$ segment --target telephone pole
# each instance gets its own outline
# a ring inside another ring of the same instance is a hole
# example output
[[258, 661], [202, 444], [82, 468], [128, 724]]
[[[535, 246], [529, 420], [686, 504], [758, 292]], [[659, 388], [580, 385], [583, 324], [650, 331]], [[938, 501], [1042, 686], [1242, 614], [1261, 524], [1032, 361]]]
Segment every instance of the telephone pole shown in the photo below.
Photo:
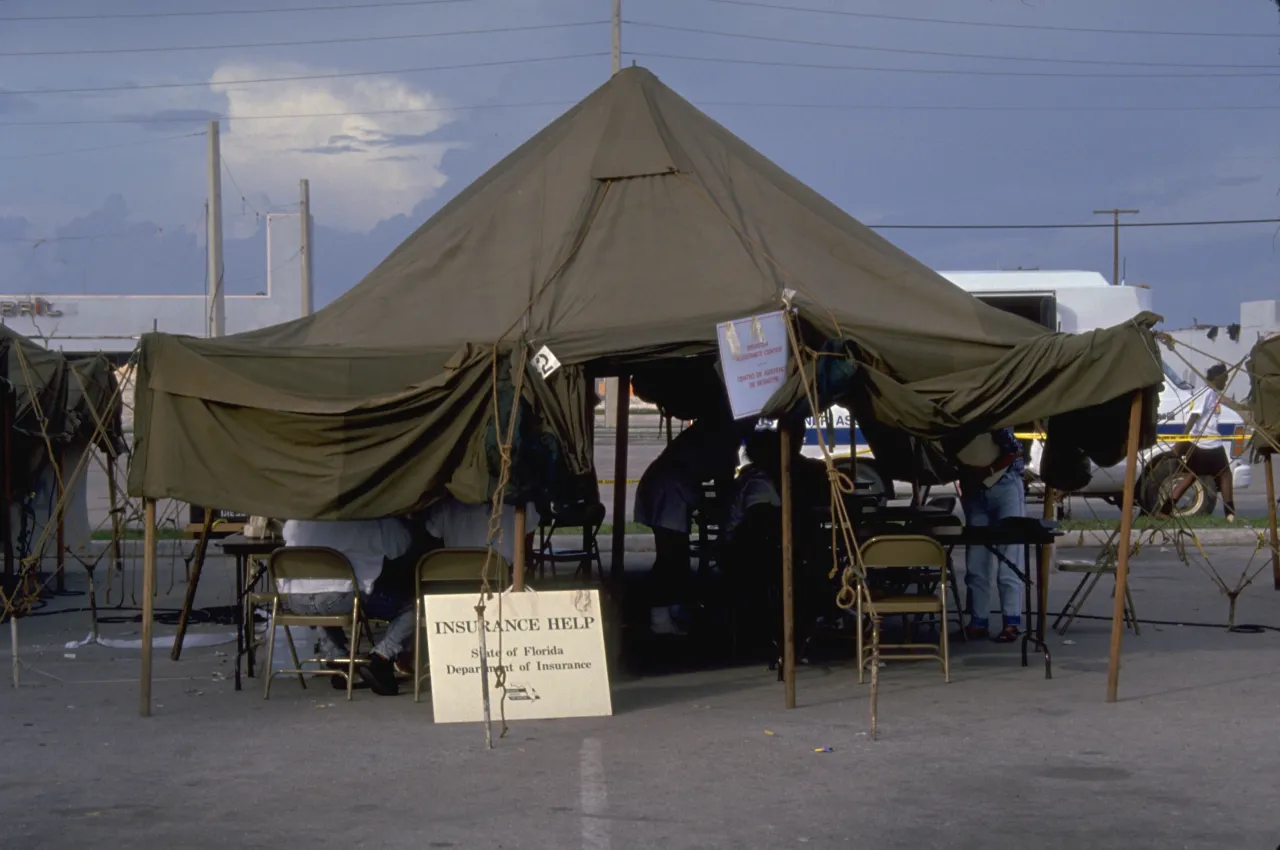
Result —
[[208, 268], [206, 290], [206, 328], [208, 337], [221, 337], [225, 331], [225, 304], [223, 286], [223, 246], [222, 233], [221, 164], [219, 130], [219, 121], [209, 122], [208, 133], [208, 179], [207, 252]]
[[[621, 44], [622, 0], [612, 0], [612, 60], [611, 75], [616, 75], [621, 69]], [[619, 392], [619, 378], [607, 378], [605, 382], [604, 405], [606, 427], [618, 427], [618, 414], [616, 402]]]
[[615, 74], [619, 72], [621, 68], [621, 16], [622, 0], [613, 0], [612, 23], [612, 73]]
[[300, 249], [299, 253], [301, 261], [301, 316], [309, 316], [313, 310], [312, 257], [312, 221], [310, 207], [309, 180], [303, 178], [300, 182], [300, 212], [301, 226]]
[[1095, 210], [1094, 215], [1113, 215], [1114, 252], [1113, 261], [1113, 276], [1112, 285], [1116, 286], [1120, 285], [1120, 215], [1137, 215], [1140, 211], [1135, 209], [1129, 210], [1119, 208], [1107, 210]]

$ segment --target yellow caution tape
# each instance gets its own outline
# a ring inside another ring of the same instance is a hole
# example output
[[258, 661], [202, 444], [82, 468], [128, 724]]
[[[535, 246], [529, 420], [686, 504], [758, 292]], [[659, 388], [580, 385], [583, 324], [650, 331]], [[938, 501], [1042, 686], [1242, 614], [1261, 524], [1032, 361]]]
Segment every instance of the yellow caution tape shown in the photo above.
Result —
[[[1159, 435], [1156, 439], [1160, 442], [1189, 442], [1225, 440], [1238, 441], [1245, 441], [1249, 439], [1249, 434], [1232, 434], [1230, 435], [1204, 435], [1200, 436], [1184, 435]], [[1026, 433], [1015, 433], [1015, 437], [1020, 440], [1044, 440], [1047, 436], [1041, 432], [1028, 432]]]
[[[612, 485], [616, 483], [616, 479], [598, 479], [598, 484], [607, 485]], [[628, 485], [637, 484], [639, 483], [639, 479], [626, 479], [625, 483]]]

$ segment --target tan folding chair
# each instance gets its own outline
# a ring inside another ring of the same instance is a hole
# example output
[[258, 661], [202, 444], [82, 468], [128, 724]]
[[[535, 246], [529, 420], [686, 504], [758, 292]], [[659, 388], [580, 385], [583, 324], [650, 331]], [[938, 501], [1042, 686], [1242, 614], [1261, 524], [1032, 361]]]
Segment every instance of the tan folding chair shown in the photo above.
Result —
[[[361, 609], [356, 576], [348, 559], [339, 551], [322, 547], [284, 547], [271, 554], [267, 569], [271, 588], [278, 591], [281, 581], [308, 580], [349, 582], [354, 595], [351, 613], [331, 615], [299, 614], [288, 610], [288, 594], [278, 592], [272, 595], [270, 621], [268, 625], [267, 655], [264, 699], [269, 698], [272, 680], [278, 674], [296, 674], [305, 689], [304, 675], [345, 676], [347, 684], [347, 699], [351, 701], [361, 635], [368, 631]], [[321, 627], [338, 627], [350, 630], [348, 658], [307, 658], [323, 665], [330, 663], [346, 664], [346, 671], [333, 670], [324, 665], [319, 669], [302, 670], [288, 626]], [[284, 626], [295, 669], [277, 671], [273, 669], [274, 633], [278, 626]]]
[[425, 637], [425, 596], [430, 593], [481, 591], [485, 565], [488, 558], [491, 585], [499, 592], [505, 590], [510, 581], [510, 566], [504, 557], [495, 551], [491, 557], [487, 548], [444, 548], [431, 551], [419, 560], [416, 571], [414, 666], [414, 701], [420, 702], [422, 681], [428, 676], [424, 673]]
[[[947, 556], [941, 544], [934, 538], [922, 535], [888, 535], [869, 539], [861, 548], [862, 564], [869, 574], [873, 569], [920, 568], [941, 571], [935, 592], [884, 596], [876, 597], [864, 585], [858, 594], [858, 619], [857, 646], [859, 683], [864, 682], [864, 672], [871, 667], [871, 723], [873, 737], [875, 733], [879, 665], [882, 660], [937, 660], [941, 664], [945, 682], [950, 683], [947, 606]], [[880, 638], [881, 619], [893, 615], [937, 615], [940, 639], [938, 644], [913, 643], [909, 632], [904, 643], [882, 645]], [[869, 650], [864, 645], [863, 616], [871, 620], [871, 646]]]

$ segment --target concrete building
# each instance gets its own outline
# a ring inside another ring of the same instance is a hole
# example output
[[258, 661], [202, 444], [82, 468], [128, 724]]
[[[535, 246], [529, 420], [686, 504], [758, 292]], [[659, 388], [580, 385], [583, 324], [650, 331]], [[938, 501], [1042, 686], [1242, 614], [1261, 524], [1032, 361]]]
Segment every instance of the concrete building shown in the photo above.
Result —
[[1251, 389], [1244, 362], [1253, 346], [1261, 339], [1280, 334], [1280, 300], [1266, 300], [1241, 303], [1239, 321], [1225, 326], [1203, 325], [1171, 331], [1170, 335], [1180, 343], [1176, 354], [1164, 352], [1164, 358], [1174, 371], [1196, 387], [1204, 383], [1200, 377], [1213, 364], [1220, 362], [1232, 368], [1241, 364], [1228, 387], [1228, 394], [1239, 400], [1246, 399]]
[[[163, 294], [59, 295], [11, 294], [0, 296], [0, 321], [13, 330], [56, 350], [72, 353], [106, 352], [125, 361], [144, 333], [157, 330], [169, 333], [206, 337], [206, 296], [202, 294]], [[298, 318], [304, 313], [304, 294], [300, 276], [268, 277], [266, 293], [258, 295], [225, 295], [226, 333], [231, 334], [265, 327]]]

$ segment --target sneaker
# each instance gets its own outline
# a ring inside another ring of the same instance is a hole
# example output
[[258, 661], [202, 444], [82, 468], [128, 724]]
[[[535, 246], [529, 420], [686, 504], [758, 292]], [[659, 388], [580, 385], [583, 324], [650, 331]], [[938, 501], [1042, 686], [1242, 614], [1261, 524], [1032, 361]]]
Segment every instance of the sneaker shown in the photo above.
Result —
[[399, 690], [393, 663], [389, 660], [376, 653], [371, 653], [367, 664], [358, 665], [357, 669], [372, 691], [379, 696], [394, 696], [398, 694]]
[[673, 606], [660, 606], [651, 609], [651, 632], [656, 635], [679, 636], [688, 635], [686, 631], [678, 625], [673, 615]]

